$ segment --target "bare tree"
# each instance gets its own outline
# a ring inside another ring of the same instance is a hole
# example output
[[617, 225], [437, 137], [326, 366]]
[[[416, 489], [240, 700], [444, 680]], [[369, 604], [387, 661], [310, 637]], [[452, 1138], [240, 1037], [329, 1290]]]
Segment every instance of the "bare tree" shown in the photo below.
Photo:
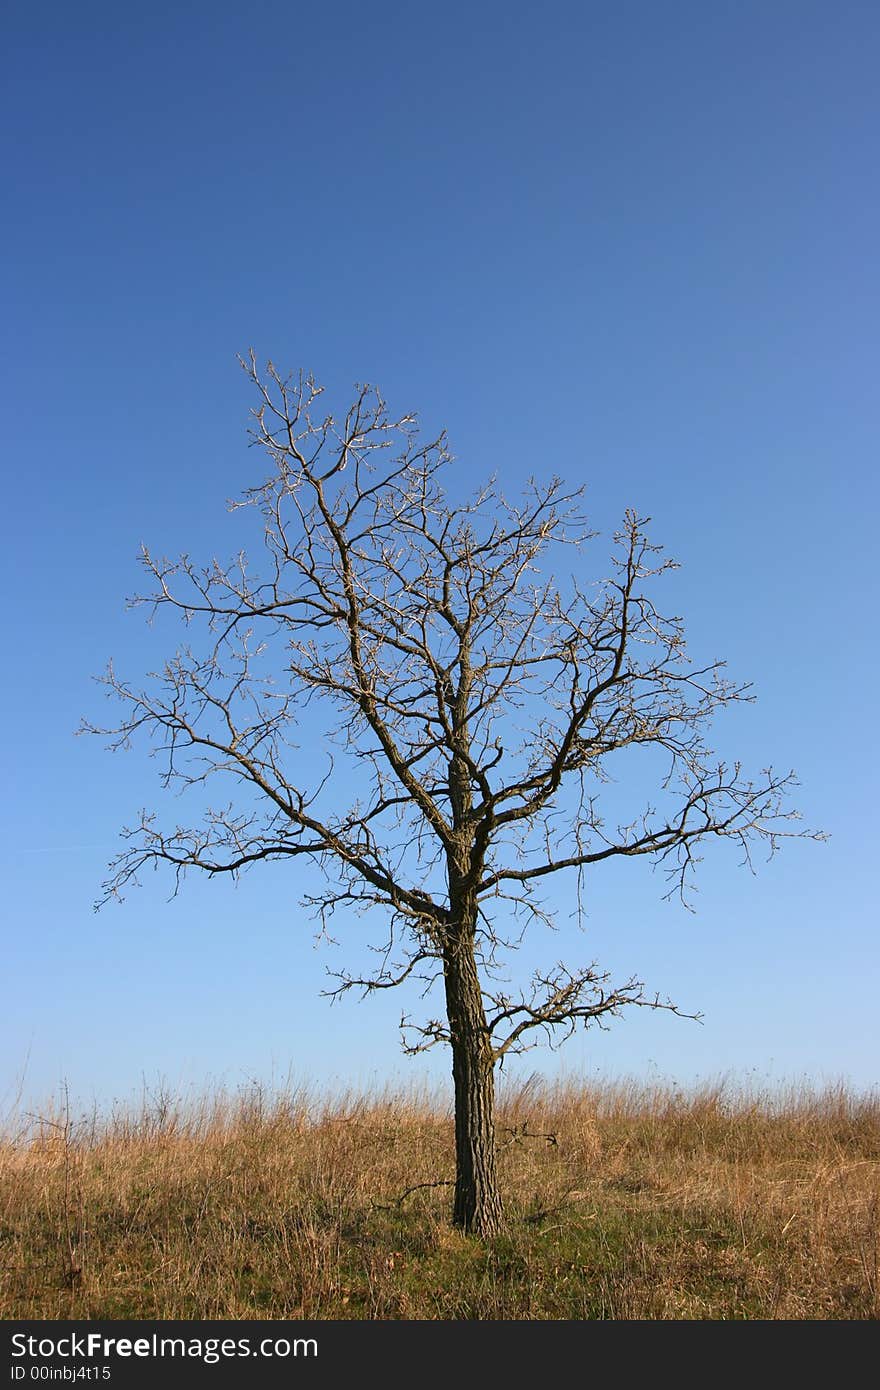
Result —
[[[799, 833], [784, 800], [793, 776], [764, 771], [755, 781], [713, 757], [703, 733], [717, 709], [750, 698], [749, 688], [726, 679], [720, 661], [697, 667], [687, 658], [681, 620], [662, 616], [648, 592], [673, 565], [647, 537], [644, 520], [628, 511], [606, 580], [589, 585], [581, 578], [583, 546], [593, 537], [582, 511], [582, 489], [568, 491], [558, 478], [531, 480], [520, 502], [508, 502], [492, 481], [460, 506], [449, 501], [441, 479], [450, 461], [445, 436], [421, 443], [413, 416], [392, 420], [378, 391], [364, 386], [341, 422], [322, 414], [312, 377], [283, 378], [270, 363], [263, 375], [252, 352], [242, 364], [259, 396], [252, 435], [271, 460], [271, 474], [231, 506], [256, 508], [268, 567], [258, 579], [242, 553], [232, 565], [159, 561], [143, 549], [151, 590], [136, 602], [173, 610], [203, 638], [201, 647], [184, 646], [142, 690], [108, 670], [104, 683], [125, 709], [118, 727], [100, 730], [116, 748], [143, 733], [162, 749], [164, 785], [196, 789], [212, 778], [232, 784], [228, 808], [207, 810], [194, 828], [162, 829], [151, 814], [128, 830], [100, 902], [116, 896], [150, 863], [229, 876], [262, 861], [305, 857], [321, 866], [323, 887], [306, 898], [325, 927], [337, 913], [379, 909], [388, 929], [374, 974], [342, 973], [333, 992], [383, 990], [413, 979], [444, 984], [444, 1014], [417, 1024], [402, 1018], [406, 1050], [450, 1045], [455, 1094], [456, 1175], [453, 1220], [465, 1230], [491, 1235], [503, 1220], [495, 1150], [494, 1069], [505, 1055], [639, 1006], [674, 1009], [633, 979], [616, 985], [593, 964], [575, 970], [561, 964], [536, 975], [526, 993], [509, 993], [499, 982], [499, 961], [531, 920], [547, 916], [539, 892], [547, 876], [571, 870], [575, 899], [586, 874], [605, 861], [643, 855], [665, 867], [669, 892], [685, 894], [701, 842], [714, 838], [775, 850], [781, 836]], [[628, 824], [606, 823], [599, 805], [608, 765], [624, 749], [646, 750], [657, 793]], [[316, 700], [346, 770], [302, 785], [290, 738], [314, 717]], [[555, 551], [557, 573], [575, 572], [558, 580], [542, 561]]]

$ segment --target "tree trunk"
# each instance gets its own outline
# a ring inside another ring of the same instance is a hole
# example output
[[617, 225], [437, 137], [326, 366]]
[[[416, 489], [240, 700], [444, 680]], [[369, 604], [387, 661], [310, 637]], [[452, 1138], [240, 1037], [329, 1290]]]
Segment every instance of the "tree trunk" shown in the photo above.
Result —
[[448, 947], [444, 959], [446, 998], [451, 1039], [455, 1101], [456, 1171], [453, 1224], [469, 1233], [490, 1236], [498, 1232], [502, 1223], [502, 1205], [497, 1181], [494, 1104], [494, 1064], [475, 958], [472, 933], [464, 932]]

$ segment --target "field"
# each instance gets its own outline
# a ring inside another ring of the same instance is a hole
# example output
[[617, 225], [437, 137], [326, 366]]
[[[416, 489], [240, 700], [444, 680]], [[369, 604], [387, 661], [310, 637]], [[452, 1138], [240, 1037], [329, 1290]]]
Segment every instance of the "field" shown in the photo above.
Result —
[[444, 1101], [417, 1094], [322, 1098], [304, 1091], [271, 1097], [257, 1090], [193, 1105], [155, 1096], [140, 1112], [77, 1119], [64, 1111], [10, 1120], [0, 1144], [0, 1317], [9, 1318], [578, 1319], [871, 1319], [880, 1313], [880, 1097], [837, 1089], [750, 1095], [721, 1085], [685, 1095], [675, 1087], [546, 1085], [533, 1080], [505, 1095], [499, 1117], [500, 1167], [509, 1224], [503, 1236], [483, 1244], [450, 1228], [451, 1121]]

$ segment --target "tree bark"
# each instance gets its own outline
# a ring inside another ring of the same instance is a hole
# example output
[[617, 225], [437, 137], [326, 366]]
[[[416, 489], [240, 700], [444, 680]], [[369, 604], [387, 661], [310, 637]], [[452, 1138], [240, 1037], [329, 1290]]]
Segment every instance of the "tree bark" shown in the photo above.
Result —
[[466, 1232], [484, 1236], [495, 1235], [501, 1229], [503, 1213], [497, 1178], [494, 1103], [494, 1063], [475, 957], [472, 931], [456, 934], [443, 957], [447, 1008], [451, 1039], [455, 1101], [456, 1170], [453, 1224]]

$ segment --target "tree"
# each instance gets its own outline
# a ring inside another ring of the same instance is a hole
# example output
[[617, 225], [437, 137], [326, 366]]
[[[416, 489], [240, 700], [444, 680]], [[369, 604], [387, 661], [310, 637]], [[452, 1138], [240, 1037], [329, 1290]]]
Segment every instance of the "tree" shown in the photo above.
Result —
[[[725, 676], [721, 661], [695, 667], [687, 657], [681, 619], [662, 616], [648, 592], [673, 565], [647, 537], [645, 520], [630, 511], [615, 542], [611, 577], [589, 587], [578, 574], [591, 533], [583, 513], [583, 489], [566, 490], [559, 478], [531, 480], [520, 502], [508, 502], [492, 481], [459, 506], [448, 499], [442, 480], [451, 460], [445, 436], [421, 443], [412, 414], [393, 421], [376, 389], [363, 387], [340, 423], [319, 412], [321, 390], [310, 376], [283, 378], [270, 362], [262, 374], [252, 351], [242, 365], [258, 395], [251, 435], [272, 461], [269, 476], [230, 506], [256, 508], [269, 569], [256, 578], [243, 552], [232, 565], [160, 561], [142, 550], [151, 592], [133, 601], [174, 611], [204, 644], [183, 646], [144, 688], [135, 688], [109, 668], [104, 684], [125, 710], [116, 728], [100, 730], [116, 748], [144, 734], [163, 750], [163, 784], [193, 790], [214, 779], [231, 783], [235, 794], [226, 809], [206, 808], [194, 828], [162, 829], [152, 814], [127, 831], [100, 902], [119, 895], [146, 864], [169, 863], [179, 880], [189, 869], [230, 876], [264, 861], [305, 858], [321, 866], [324, 887], [306, 897], [324, 927], [339, 912], [380, 910], [388, 928], [375, 974], [342, 973], [333, 992], [385, 990], [413, 979], [444, 985], [444, 1015], [420, 1024], [401, 1019], [407, 1051], [448, 1043], [454, 1077], [456, 1164], [453, 1222], [464, 1230], [491, 1235], [503, 1221], [495, 1151], [494, 1069], [506, 1055], [640, 1006], [678, 1010], [633, 979], [616, 985], [594, 964], [574, 970], [561, 963], [536, 975], [526, 993], [509, 993], [498, 974], [510, 930], [546, 916], [539, 889], [547, 877], [569, 871], [578, 881], [607, 861], [643, 855], [666, 868], [669, 892], [685, 894], [701, 842], [716, 838], [775, 851], [781, 836], [795, 834], [785, 795], [794, 777], [765, 770], [755, 781], [713, 757], [704, 733], [715, 711], [752, 695]], [[639, 750], [656, 782], [656, 797], [626, 824], [607, 824], [600, 809], [607, 768], [623, 750]], [[328, 713], [327, 734], [356, 777], [337, 772], [301, 786], [290, 737], [317, 710]], [[569, 580], [556, 579], [542, 562], [554, 551], [578, 570]], [[345, 808], [337, 803], [353, 784], [358, 792]]]

